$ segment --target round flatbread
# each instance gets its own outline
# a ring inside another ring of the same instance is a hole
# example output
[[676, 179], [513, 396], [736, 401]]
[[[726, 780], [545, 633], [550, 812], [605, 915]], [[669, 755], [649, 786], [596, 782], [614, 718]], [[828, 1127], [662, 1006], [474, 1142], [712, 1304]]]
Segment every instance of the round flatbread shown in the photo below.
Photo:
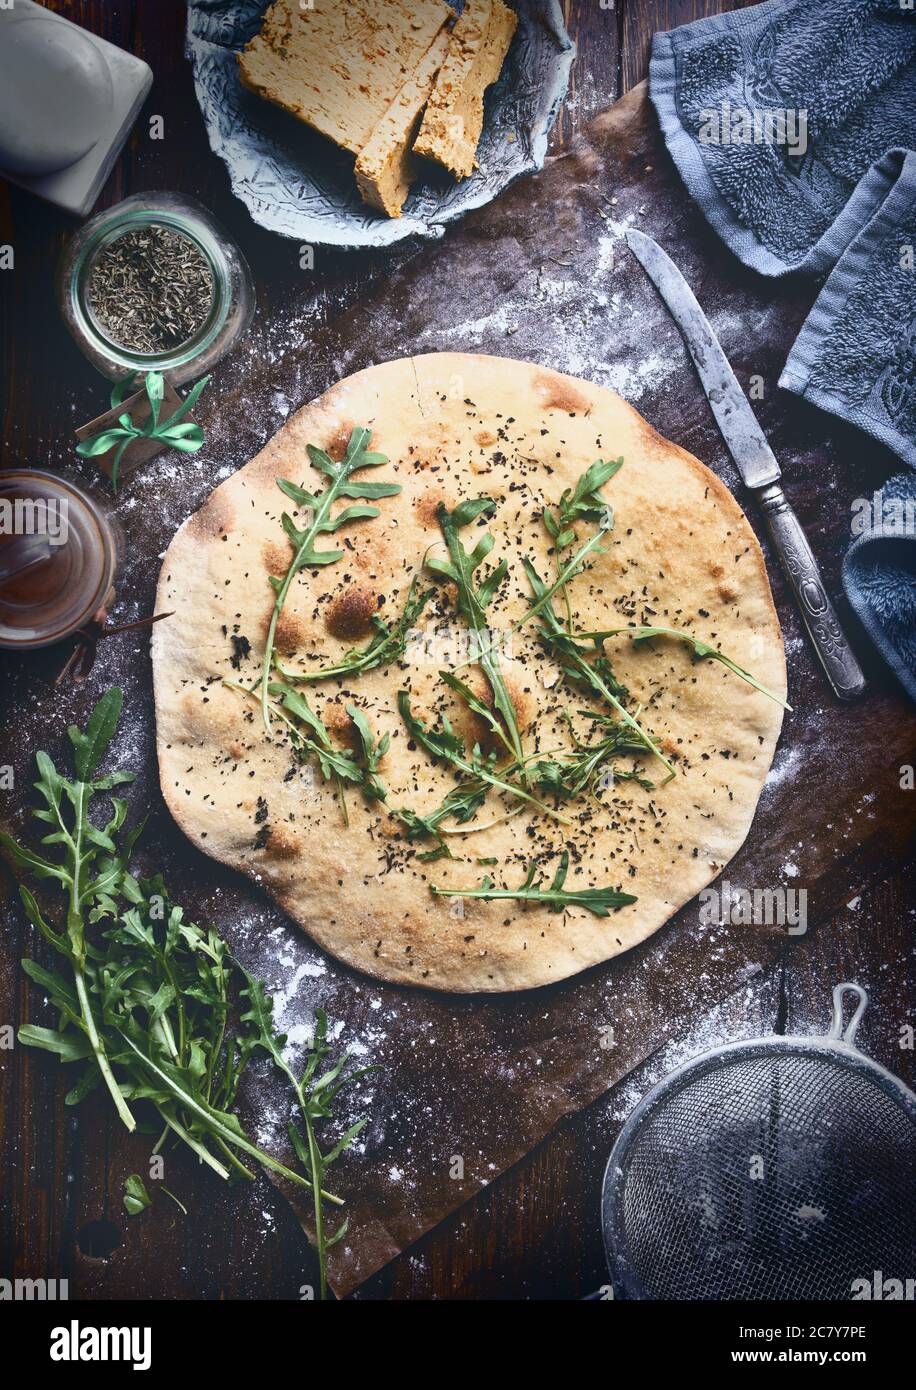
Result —
[[[652, 755], [615, 759], [617, 772], [635, 771], [643, 781], [609, 779], [560, 809], [568, 825], [491, 792], [472, 823], [491, 827], [447, 836], [454, 858], [422, 859], [437, 843], [410, 840], [396, 808], [427, 814], [456, 786], [456, 773], [411, 739], [399, 712], [398, 691], [408, 690], [414, 713], [436, 729], [446, 713], [467, 744], [486, 747], [487, 727], [440, 679], [469, 653], [453, 589], [424, 570], [424, 556], [445, 556], [437, 509], [486, 494], [497, 508], [461, 533], [468, 550], [489, 530], [496, 544], [475, 575], [479, 583], [501, 558], [510, 568], [486, 614], [493, 630], [507, 631], [532, 602], [522, 561], [527, 557], [547, 583], [557, 574], [543, 515], [597, 458], [625, 460], [603, 489], [616, 525], [567, 588], [579, 632], [643, 624], [690, 630], [784, 697], [786, 676], [781, 633], [759, 544], [732, 494], [701, 462], [661, 437], [615, 393], [529, 363], [479, 355], [435, 354], [382, 364], [345, 379], [296, 414], [252, 461], [218, 488], [176, 534], [163, 562], [156, 607], [175, 614], [152, 631], [161, 788], [173, 815], [196, 846], [259, 882], [322, 947], [349, 964], [385, 980], [451, 991], [509, 991], [554, 982], [628, 949], [654, 932], [719, 873], [745, 839], [779, 737], [783, 708], [714, 660], [697, 660], [681, 641], [609, 639], [604, 650], [640, 718], [678, 770], [672, 781]], [[223, 682], [257, 683], [274, 597], [268, 576], [284, 574], [292, 554], [280, 517], [294, 507], [275, 485], [278, 477], [317, 491], [327, 481], [310, 465], [306, 445], [318, 445], [338, 461], [358, 425], [372, 429], [371, 447], [390, 460], [364, 477], [401, 484], [401, 494], [378, 501], [381, 514], [320, 539], [319, 548], [344, 550], [343, 560], [296, 576], [278, 627], [278, 659], [288, 671], [311, 671], [372, 640], [374, 614], [396, 621], [414, 576], [434, 591], [401, 658], [362, 675], [300, 686], [340, 749], [352, 748], [355, 732], [348, 704], [362, 711], [375, 737], [391, 737], [378, 771], [388, 801], [370, 803], [355, 786], [346, 790], [347, 825], [335, 785], [312, 760], [298, 760], [281, 723], [267, 739], [256, 701]], [[596, 737], [596, 727], [581, 712], [601, 703], [570, 686], [538, 638], [536, 619], [514, 634], [500, 661], [527, 751], [548, 755]], [[540, 902], [435, 896], [430, 887], [475, 888], [488, 874], [497, 888], [515, 888], [536, 860], [538, 881], [551, 882], [564, 850], [570, 854], [566, 888], [615, 887], [637, 898], [603, 919], [578, 904], [557, 912]], [[478, 667], [457, 672], [487, 702], [491, 693]], [[578, 526], [580, 544], [595, 528]]]

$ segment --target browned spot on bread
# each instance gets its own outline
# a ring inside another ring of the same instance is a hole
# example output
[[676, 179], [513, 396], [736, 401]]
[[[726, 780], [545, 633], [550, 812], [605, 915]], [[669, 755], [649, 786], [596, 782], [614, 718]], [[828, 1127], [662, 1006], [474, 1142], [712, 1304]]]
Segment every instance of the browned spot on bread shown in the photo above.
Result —
[[[483, 718], [470, 710], [465, 703], [456, 696], [449, 717], [465, 741], [468, 748], [478, 743], [484, 751], [488, 752], [495, 746], [501, 746], [494, 732]], [[488, 682], [479, 667], [473, 667], [460, 673], [464, 682], [478, 699], [490, 710], [494, 708], [492, 692]]]
[[305, 639], [305, 632], [300, 620], [287, 608], [283, 608], [278, 621], [276, 632], [276, 646], [279, 651], [288, 655], [296, 651], [303, 643]]
[[270, 825], [267, 835], [265, 849], [268, 857], [283, 860], [295, 859], [301, 852], [301, 840], [299, 835], [290, 825], [283, 823]]
[[[502, 666], [505, 683], [520, 731], [524, 734], [533, 723], [536, 712], [531, 694], [525, 690], [522, 677], [511, 669], [511, 664], [504, 659]], [[470, 745], [477, 741], [487, 751], [496, 746], [502, 746], [496, 735], [482, 717], [472, 712], [461, 702], [456, 709], [454, 720]], [[477, 698], [493, 712], [495, 705], [491, 687], [480, 667], [473, 667], [462, 674], [465, 682]]]
[[718, 596], [726, 603], [732, 603], [737, 601], [738, 593], [731, 583], [726, 582], [726, 570], [719, 562], [709, 565], [709, 571], [716, 584]]
[[569, 414], [589, 415], [591, 407], [589, 399], [568, 380], [558, 374], [546, 371], [538, 374], [534, 380], [534, 387], [545, 410], [557, 410]]
[[497, 443], [497, 436], [488, 429], [482, 429], [474, 436], [477, 443], [483, 447], [490, 447]]
[[338, 460], [345, 456], [350, 437], [354, 428], [354, 424], [341, 422], [337, 427], [325, 449], [333, 459]]
[[221, 489], [217, 489], [208, 500], [187, 522], [186, 532], [192, 538], [204, 540], [211, 539], [227, 533], [234, 524], [235, 514], [227, 499], [221, 495]]
[[[293, 654], [305, 641], [305, 630], [301, 622], [287, 606], [281, 612], [278, 620], [275, 637], [275, 644], [277, 651], [286, 656]], [[261, 632], [266, 644], [266, 639], [273, 612], [272, 604], [266, 611], [261, 623]]]
[[526, 732], [533, 723], [536, 712], [534, 700], [530, 692], [525, 689], [524, 678], [515, 672], [503, 662], [503, 675], [519, 728], [522, 733]]
[[345, 707], [345, 703], [338, 698], [326, 704], [321, 715], [322, 719], [330, 733], [347, 745], [355, 749], [358, 745], [358, 736], [355, 724]]
[[322, 714], [322, 719], [329, 731], [340, 736], [346, 736], [352, 731], [353, 723], [343, 704], [336, 700], [327, 703]]
[[247, 750], [246, 746], [237, 741], [234, 741], [229, 744], [228, 751], [233, 758], [240, 761], [245, 757]]
[[370, 629], [372, 615], [378, 610], [378, 596], [371, 590], [363, 586], [350, 585], [334, 598], [326, 612], [326, 626], [332, 635], [342, 640], [352, 639], [366, 634]]
[[[391, 548], [385, 537], [376, 532], [355, 548], [350, 557], [356, 568], [373, 575], [384, 562]], [[382, 523], [378, 521], [365, 524], [378, 526]], [[362, 523], [354, 523], [358, 526]]]
[[430, 489], [416, 499], [414, 506], [418, 518], [425, 527], [437, 527], [437, 510], [440, 504], [444, 503], [448, 505], [447, 499], [443, 489]]
[[282, 576], [290, 564], [292, 551], [289, 545], [284, 546], [273, 540], [265, 542], [262, 548], [262, 557], [268, 574]]

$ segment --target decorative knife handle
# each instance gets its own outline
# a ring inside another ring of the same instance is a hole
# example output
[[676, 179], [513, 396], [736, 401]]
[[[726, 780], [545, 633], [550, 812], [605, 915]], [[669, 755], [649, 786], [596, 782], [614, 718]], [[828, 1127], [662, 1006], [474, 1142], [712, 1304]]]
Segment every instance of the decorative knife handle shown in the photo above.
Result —
[[825, 673], [836, 695], [842, 700], [853, 700], [863, 693], [866, 686], [865, 677], [851, 648], [825, 589], [817, 562], [802, 526], [779, 484], [773, 483], [759, 489], [757, 494], [775, 547], [798, 604], [803, 619]]

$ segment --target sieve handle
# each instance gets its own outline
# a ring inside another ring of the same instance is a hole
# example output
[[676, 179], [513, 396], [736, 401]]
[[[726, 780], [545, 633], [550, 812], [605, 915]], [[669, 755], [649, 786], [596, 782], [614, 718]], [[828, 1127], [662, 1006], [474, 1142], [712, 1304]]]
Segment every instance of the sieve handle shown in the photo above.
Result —
[[[867, 993], [860, 985], [848, 981], [833, 987], [833, 1020], [828, 1036], [852, 1045], [862, 1018], [869, 1001]], [[848, 991], [855, 995], [859, 1002], [848, 1025], [843, 1030], [844, 1006], [844, 994]]]

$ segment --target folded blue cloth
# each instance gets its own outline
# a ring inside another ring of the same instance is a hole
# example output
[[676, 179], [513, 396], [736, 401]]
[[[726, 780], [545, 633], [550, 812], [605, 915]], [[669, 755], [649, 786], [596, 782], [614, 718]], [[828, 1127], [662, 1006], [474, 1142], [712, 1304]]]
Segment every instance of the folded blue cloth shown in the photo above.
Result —
[[[909, 0], [771, 0], [751, 8], [714, 17], [654, 37], [650, 70], [651, 92], [666, 142], [687, 186], [719, 235], [742, 262], [770, 277], [800, 272], [827, 278], [784, 367], [779, 385], [868, 432], [916, 470], [916, 7]], [[916, 699], [916, 643], [901, 641], [901, 621], [912, 623], [916, 609], [913, 563], [901, 561], [906, 539], [863, 537], [852, 550], [843, 571], [847, 594], [876, 643]]]
[[[853, 544], [844, 559], [843, 582], [850, 603], [884, 659], [895, 673], [912, 699], [916, 702], [916, 528], [912, 522], [916, 512], [916, 473], [905, 473], [889, 480], [880, 489], [883, 516], [870, 516], [870, 524]], [[894, 501], [902, 505], [894, 509]]]

